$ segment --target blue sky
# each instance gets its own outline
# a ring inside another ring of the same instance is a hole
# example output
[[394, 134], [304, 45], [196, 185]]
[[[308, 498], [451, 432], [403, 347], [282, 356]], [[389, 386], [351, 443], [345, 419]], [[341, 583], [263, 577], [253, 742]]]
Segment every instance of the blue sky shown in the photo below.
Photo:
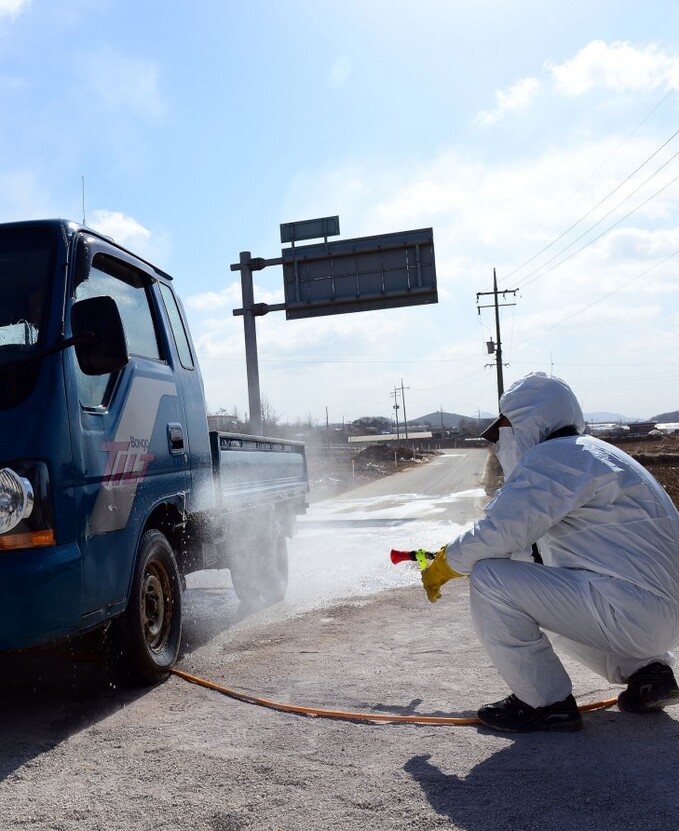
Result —
[[[228, 269], [244, 249], [267, 259], [280, 256], [280, 223], [338, 214], [344, 239], [433, 226], [439, 289], [438, 305], [292, 321], [275, 312], [257, 321], [262, 396], [282, 420], [348, 421], [364, 415], [391, 415], [394, 388], [404, 382], [409, 417], [442, 409], [470, 415], [496, 410], [496, 377], [484, 344], [495, 332], [492, 310], [477, 311], [477, 293], [490, 290], [495, 267], [500, 289], [520, 289], [501, 316], [505, 386], [531, 370], [551, 371], [569, 382], [588, 411], [610, 411], [644, 418], [679, 407], [679, 177], [679, 19], [679, 5], [671, 0], [611, 1], [399, 0], [248, 0], [68, 0], [0, 0], [0, 221], [52, 216], [82, 219], [84, 176], [86, 220], [171, 273], [186, 307], [203, 372], [209, 408], [248, 412], [242, 321], [231, 314], [241, 303], [238, 275]], [[255, 300], [282, 303], [282, 271], [275, 266], [255, 274]]]

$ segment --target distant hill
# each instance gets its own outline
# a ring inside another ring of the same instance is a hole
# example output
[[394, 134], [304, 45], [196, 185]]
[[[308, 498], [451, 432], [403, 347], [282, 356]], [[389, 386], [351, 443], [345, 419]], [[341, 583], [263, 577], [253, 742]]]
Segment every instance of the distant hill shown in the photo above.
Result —
[[[442, 411], [436, 411], [413, 419], [408, 419], [408, 425], [428, 426], [435, 430], [440, 429], [453, 430], [459, 429], [460, 422], [473, 423], [478, 423], [480, 414], [464, 415]], [[632, 417], [619, 413], [607, 411], [596, 411], [584, 413], [585, 420], [589, 423], [618, 423], [625, 424], [646, 421], [651, 421], [657, 423], [679, 423], [679, 410], [659, 414], [648, 419], [637, 417]], [[481, 411], [480, 416], [481, 425], [485, 427], [496, 415]]]
[[[461, 422], [468, 422], [476, 423], [480, 420], [478, 414], [473, 416], [466, 416], [455, 413], [451, 413], [444, 411], [437, 411], [419, 417], [414, 419], [408, 419], [408, 424], [411, 425], [429, 426], [433, 429], [441, 429], [442, 425], [444, 430], [455, 430], [459, 428]], [[496, 416], [484, 412], [480, 414], [481, 423], [484, 424]]]
[[625, 423], [641, 421], [644, 419], [629, 417], [619, 413], [604, 411], [592, 412], [584, 413], [585, 420], [588, 422], [599, 423]]
[[677, 411], [673, 411], [660, 414], [652, 417], [650, 420], [659, 423], [675, 423], [679, 422], [679, 410]]
[[679, 422], [679, 410], [663, 413], [646, 418], [625, 416], [621, 414], [602, 411], [589, 413], [584, 414], [587, 422], [594, 423], [602, 423], [606, 422], [627, 424], [647, 421], [657, 423], [675, 423]]

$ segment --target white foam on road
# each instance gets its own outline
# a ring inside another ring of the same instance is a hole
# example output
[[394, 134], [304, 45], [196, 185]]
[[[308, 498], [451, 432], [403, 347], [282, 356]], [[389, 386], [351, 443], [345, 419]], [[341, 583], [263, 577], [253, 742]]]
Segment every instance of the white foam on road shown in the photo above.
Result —
[[290, 582], [286, 602], [300, 607], [315, 608], [343, 599], [373, 594], [377, 592], [408, 585], [416, 585], [421, 581], [417, 563], [409, 562], [393, 565], [389, 557], [391, 549], [412, 550], [420, 548], [436, 551], [471, 526], [472, 522], [462, 524], [449, 521], [436, 521], [435, 517], [444, 512], [443, 503], [450, 500], [483, 497], [483, 490], [473, 489], [440, 498], [415, 494], [395, 494], [368, 498], [346, 497], [315, 504], [298, 524], [298, 534], [290, 543]]
[[[409, 493], [372, 497], [341, 497], [312, 505], [306, 516], [299, 518], [296, 536], [288, 542], [289, 558], [289, 585], [285, 600], [255, 614], [249, 621], [260, 622], [294, 617], [309, 611], [330, 607], [344, 601], [355, 602], [383, 591], [408, 586], [422, 591], [419, 568], [414, 561], [393, 565], [390, 559], [391, 549], [436, 551], [472, 525], [471, 521], [462, 524], [448, 519], [439, 519], [447, 502], [483, 496], [483, 490], [473, 489], [438, 498]], [[193, 587], [230, 589], [231, 581], [228, 569], [189, 575], [189, 585]]]

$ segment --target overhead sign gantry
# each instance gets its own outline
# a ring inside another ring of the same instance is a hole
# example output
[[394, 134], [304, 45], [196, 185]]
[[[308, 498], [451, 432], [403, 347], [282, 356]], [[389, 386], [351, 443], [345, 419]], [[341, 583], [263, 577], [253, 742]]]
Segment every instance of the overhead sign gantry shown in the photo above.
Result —
[[[362, 311], [426, 304], [438, 302], [432, 228], [427, 228], [381, 235], [328, 242], [328, 237], [339, 235], [339, 216], [285, 223], [280, 226], [281, 244], [290, 243], [290, 248], [282, 248], [282, 257], [273, 259], [253, 258], [249, 252], [241, 252], [239, 263], [231, 264], [231, 271], [241, 271], [243, 308], [233, 310], [233, 315], [243, 315], [251, 426], [255, 433], [261, 433], [261, 405], [256, 345], [255, 317], [274, 311], [285, 311], [288, 320]], [[285, 303], [271, 305], [253, 302], [252, 272], [272, 265], [283, 265]], [[296, 242], [323, 237], [323, 242], [300, 246]]]

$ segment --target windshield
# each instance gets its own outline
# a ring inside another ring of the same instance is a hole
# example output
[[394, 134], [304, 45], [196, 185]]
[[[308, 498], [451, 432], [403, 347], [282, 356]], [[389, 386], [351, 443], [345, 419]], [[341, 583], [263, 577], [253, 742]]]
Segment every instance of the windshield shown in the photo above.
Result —
[[44, 330], [47, 312], [53, 260], [54, 234], [52, 228], [36, 226], [0, 228], [0, 364], [20, 359], [36, 350]]
[[[37, 225], [0, 227], [0, 391], [0, 410], [13, 407], [25, 400], [35, 386], [40, 365], [39, 361], [22, 362], [44, 346], [46, 324], [48, 317], [50, 287], [52, 280], [56, 234], [54, 228]], [[4, 373], [1, 367], [13, 364]]]

